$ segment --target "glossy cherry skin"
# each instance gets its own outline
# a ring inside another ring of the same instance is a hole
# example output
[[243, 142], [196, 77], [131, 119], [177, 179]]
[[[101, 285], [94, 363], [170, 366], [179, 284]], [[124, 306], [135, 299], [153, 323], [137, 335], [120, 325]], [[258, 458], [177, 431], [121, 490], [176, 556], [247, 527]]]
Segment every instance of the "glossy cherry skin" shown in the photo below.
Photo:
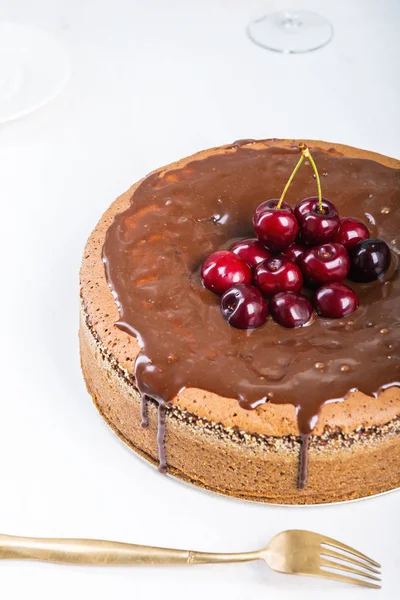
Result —
[[344, 280], [349, 272], [350, 264], [350, 260], [347, 251], [342, 245], [334, 243], [329, 243], [314, 247], [305, 252], [300, 258], [300, 266], [305, 278], [309, 283], [319, 285], [332, 282], [340, 282]]
[[297, 220], [293, 214], [291, 207], [284, 201], [280, 209], [275, 208], [279, 201], [276, 199], [271, 199], [260, 204], [255, 210], [253, 217], [253, 226], [259, 241], [273, 251], [280, 251], [288, 247], [296, 238], [299, 228]]
[[241, 329], [251, 329], [259, 327], [264, 324], [269, 314], [269, 310], [267, 302], [259, 290], [251, 285], [236, 285], [227, 290], [223, 295], [221, 299], [221, 312], [227, 322], [234, 327]]
[[251, 284], [252, 274], [250, 267], [234, 253], [226, 250], [221, 250], [213, 253], [205, 260], [202, 266], [201, 273], [202, 280], [205, 287], [217, 294], [222, 294], [228, 289], [234, 285], [239, 284]]
[[389, 247], [383, 240], [376, 238], [372, 238], [360, 242], [353, 247], [350, 251], [351, 264], [349, 278], [355, 281], [365, 283], [371, 282], [382, 277], [389, 268], [391, 261], [391, 252]]
[[351, 217], [341, 217], [339, 228], [333, 239], [334, 243], [341, 243], [348, 251], [359, 242], [369, 238], [369, 232], [367, 227], [359, 220]]
[[263, 261], [271, 257], [272, 253], [266, 248], [255, 238], [247, 238], [234, 243], [229, 250], [246, 262], [251, 268], [253, 268]]
[[324, 208], [324, 212], [320, 214], [318, 207], [318, 202], [317, 206], [310, 211], [303, 215], [299, 221], [301, 236], [305, 243], [309, 245], [317, 245], [331, 241], [335, 236], [339, 228], [340, 220], [338, 213], [328, 207]]
[[323, 286], [316, 291], [313, 302], [316, 312], [321, 316], [327, 318], [342, 318], [347, 316], [354, 312], [359, 307], [359, 300], [355, 292], [349, 287], [341, 283], [334, 282]]
[[[293, 210], [293, 212], [299, 222], [301, 221], [302, 217], [311, 212], [316, 210], [319, 205], [319, 201], [318, 196], [313, 196], [304, 199], [298, 202]], [[326, 199], [322, 197], [322, 202], [324, 210], [331, 211], [338, 214], [338, 211], [333, 203]]]
[[281, 253], [294, 262], [298, 263], [299, 259], [304, 252], [308, 249], [308, 247], [298, 242], [293, 242], [289, 247]]
[[303, 278], [301, 270], [293, 261], [282, 255], [269, 259], [259, 264], [256, 268], [254, 274], [254, 283], [261, 291], [266, 296], [272, 296], [280, 292], [287, 291], [292, 291], [296, 292], [301, 290], [303, 282]]
[[299, 293], [288, 291], [290, 292], [282, 292], [272, 297], [270, 304], [270, 312], [276, 322], [285, 327], [290, 328], [294, 328], [302, 326], [309, 322], [312, 314], [312, 306], [310, 302], [306, 297]]

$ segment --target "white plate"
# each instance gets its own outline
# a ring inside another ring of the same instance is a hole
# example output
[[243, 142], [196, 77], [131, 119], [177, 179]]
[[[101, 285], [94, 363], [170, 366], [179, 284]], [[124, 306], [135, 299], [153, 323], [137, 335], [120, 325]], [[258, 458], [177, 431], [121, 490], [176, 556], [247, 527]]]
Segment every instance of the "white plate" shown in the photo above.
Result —
[[63, 88], [70, 76], [70, 62], [68, 54], [62, 43], [50, 33], [23, 24], [10, 22], [0, 22], [0, 124], [23, 116], [39, 108], [54, 98]]

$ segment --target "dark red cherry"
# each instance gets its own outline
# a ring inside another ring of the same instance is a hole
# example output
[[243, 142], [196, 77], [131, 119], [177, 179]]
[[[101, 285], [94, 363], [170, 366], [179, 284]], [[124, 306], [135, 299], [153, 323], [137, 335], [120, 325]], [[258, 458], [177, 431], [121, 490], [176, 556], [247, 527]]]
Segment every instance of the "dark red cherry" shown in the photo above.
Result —
[[300, 257], [308, 248], [304, 245], [298, 242], [293, 242], [289, 247], [281, 253], [294, 262], [298, 263], [298, 261]]
[[367, 283], [381, 278], [389, 268], [391, 261], [391, 252], [389, 247], [383, 240], [376, 238], [372, 238], [360, 242], [353, 247], [350, 251], [351, 264], [349, 278], [358, 282]]
[[[293, 212], [299, 222], [300, 222], [302, 217], [309, 213], [314, 211], [318, 208], [319, 204], [319, 200], [318, 196], [313, 196], [304, 199], [298, 202], [293, 210]], [[322, 203], [324, 210], [333, 212], [338, 213], [338, 212], [334, 204], [326, 199], [322, 197]]]
[[297, 220], [293, 215], [291, 207], [284, 201], [279, 209], [275, 208], [280, 200], [275, 199], [271, 199], [260, 204], [255, 210], [253, 217], [253, 226], [259, 241], [273, 251], [280, 251], [289, 246], [296, 238], [299, 228]]
[[294, 328], [302, 326], [309, 322], [312, 314], [312, 306], [310, 302], [306, 297], [299, 293], [287, 291], [276, 294], [271, 300], [270, 309], [271, 314], [276, 322], [285, 327], [290, 328]]
[[349, 272], [350, 264], [349, 256], [346, 250], [341, 244], [331, 243], [327, 243], [310, 249], [303, 254], [299, 259], [301, 268], [304, 276], [309, 283], [318, 285], [333, 282], [339, 282], [344, 280]]
[[250, 267], [234, 253], [226, 250], [221, 250], [213, 253], [204, 261], [201, 272], [202, 280], [205, 287], [217, 294], [222, 294], [231, 287], [236, 284], [251, 284], [252, 276]]
[[264, 324], [267, 318], [269, 311], [267, 302], [259, 290], [251, 285], [237, 285], [227, 290], [223, 295], [221, 299], [221, 312], [228, 323], [234, 327], [241, 329], [251, 329], [256, 328]]
[[316, 312], [321, 316], [327, 318], [342, 318], [347, 316], [354, 312], [359, 307], [359, 300], [355, 292], [349, 287], [341, 283], [336, 283], [334, 282], [321, 287], [317, 291], [313, 301]]
[[254, 274], [254, 283], [261, 291], [264, 295], [269, 296], [285, 291], [300, 291], [303, 283], [303, 277], [300, 268], [292, 261], [285, 256], [281, 255], [269, 259], [259, 264], [256, 268]]
[[252, 269], [261, 262], [271, 257], [272, 253], [267, 249], [255, 238], [247, 238], [234, 243], [229, 250], [246, 262]]
[[316, 245], [328, 242], [332, 240], [336, 234], [339, 228], [340, 220], [338, 213], [329, 207], [324, 207], [322, 214], [319, 210], [317, 203], [315, 208], [305, 214], [300, 218], [299, 223], [302, 240], [309, 245]]
[[369, 238], [369, 232], [367, 227], [359, 220], [351, 217], [341, 217], [339, 228], [333, 240], [336, 243], [341, 243], [348, 251], [359, 242]]

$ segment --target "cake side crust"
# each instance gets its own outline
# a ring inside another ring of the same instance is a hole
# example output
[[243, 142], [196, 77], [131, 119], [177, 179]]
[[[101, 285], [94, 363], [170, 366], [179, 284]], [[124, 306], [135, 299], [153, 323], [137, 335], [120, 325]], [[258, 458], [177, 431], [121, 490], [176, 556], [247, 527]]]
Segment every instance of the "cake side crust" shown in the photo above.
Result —
[[[313, 436], [310, 445], [310, 472], [307, 489], [297, 490], [297, 472], [300, 443], [298, 436], [268, 436], [252, 435], [245, 431], [226, 429], [220, 424], [202, 420], [172, 404], [167, 412], [166, 447], [169, 473], [193, 484], [218, 493], [255, 501], [282, 504], [311, 504], [349, 500], [380, 493], [400, 486], [400, 419], [395, 419], [379, 427], [361, 428], [347, 435], [333, 431], [322, 436]], [[153, 464], [158, 464], [157, 437], [157, 409], [154, 403], [149, 403], [149, 428], [140, 428], [140, 397], [129, 374], [124, 372], [87, 323], [87, 315], [81, 310], [80, 343], [83, 374], [90, 394], [101, 415], [119, 437], [141, 456]]]

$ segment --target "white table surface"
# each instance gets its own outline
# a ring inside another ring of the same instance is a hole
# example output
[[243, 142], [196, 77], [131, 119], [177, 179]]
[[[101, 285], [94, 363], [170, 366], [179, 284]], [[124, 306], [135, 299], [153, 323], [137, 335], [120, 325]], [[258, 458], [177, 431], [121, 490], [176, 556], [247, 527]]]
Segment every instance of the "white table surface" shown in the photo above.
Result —
[[12, 562], [0, 564], [0, 595], [7, 600], [30, 598], [50, 599], [163, 598], [297, 599], [343, 598], [357, 600], [378, 594], [381, 599], [397, 599], [400, 550], [399, 492], [359, 502], [327, 507], [284, 508], [252, 504], [216, 497], [163, 476], [140, 460], [111, 433], [96, 412], [85, 389], [79, 366], [77, 331], [78, 313], [78, 272], [83, 245], [92, 227], [114, 197], [151, 169], [200, 149], [244, 137], [304, 137], [348, 143], [398, 157], [400, 153], [399, 109], [400, 103], [399, 52], [400, 3], [396, 0], [329, 1], [303, 0], [302, 6], [323, 12], [335, 26], [334, 41], [323, 49], [305, 55], [285, 56], [263, 50], [247, 40], [244, 30], [248, 20], [281, 5], [267, 0], [99, 0], [0, 0], [0, 18], [35, 24], [58, 34], [70, 50], [73, 68], [72, 79], [60, 97], [38, 112], [0, 127], [1, 278], [0, 499], [0, 531], [22, 535], [98, 537], [164, 546], [229, 551], [257, 548], [282, 529], [305, 528], [332, 535], [368, 553], [384, 564], [384, 589], [376, 592], [323, 581], [277, 575], [260, 564], [183, 568], [83, 568]]

